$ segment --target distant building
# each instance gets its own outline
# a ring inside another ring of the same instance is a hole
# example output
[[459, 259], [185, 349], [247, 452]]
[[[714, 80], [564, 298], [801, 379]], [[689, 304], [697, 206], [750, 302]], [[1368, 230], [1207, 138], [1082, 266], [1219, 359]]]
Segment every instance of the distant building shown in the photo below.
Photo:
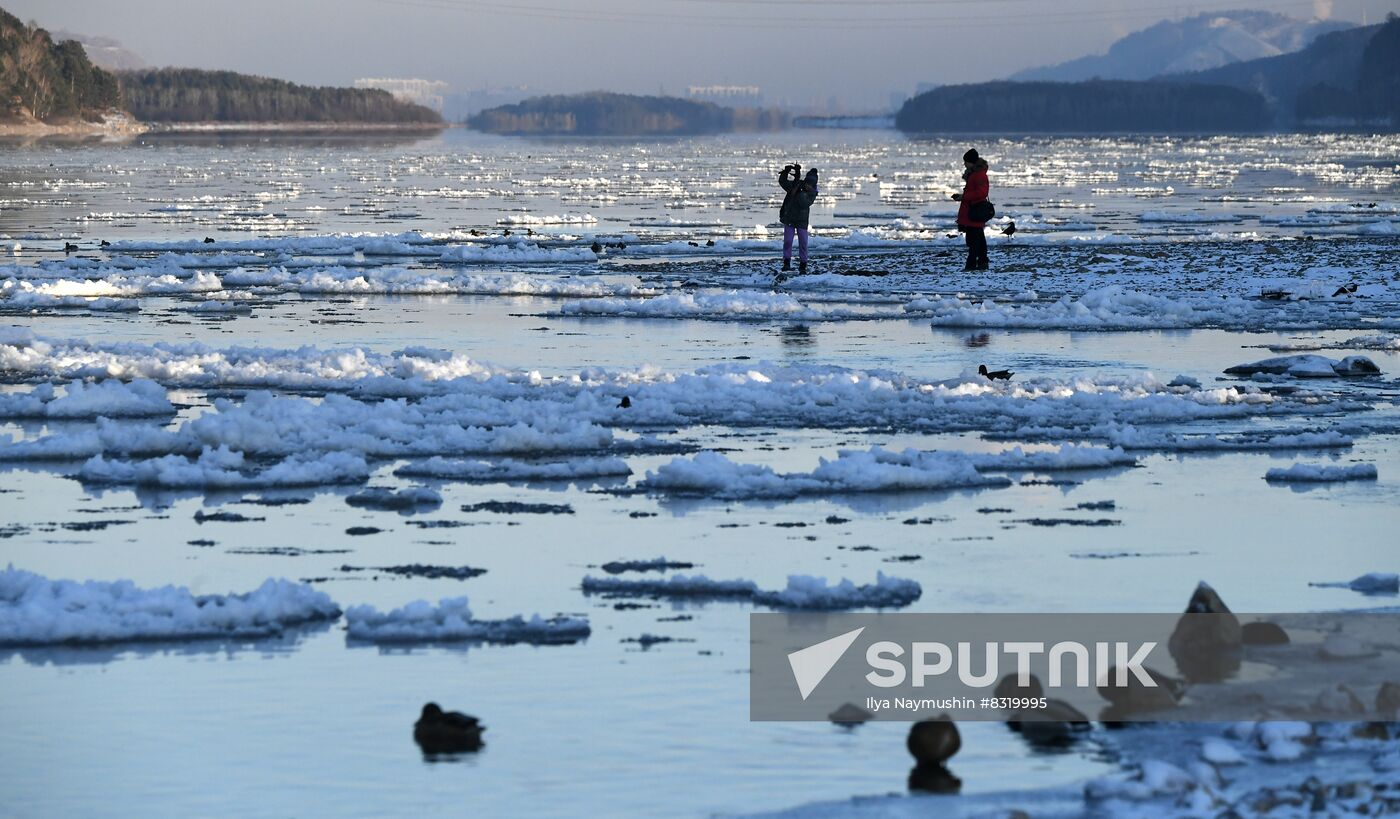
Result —
[[713, 103], [728, 107], [761, 107], [763, 100], [762, 89], [758, 86], [720, 85], [690, 86], [687, 90], [687, 97], [692, 100]]
[[354, 87], [361, 89], [377, 89], [387, 91], [397, 99], [425, 106], [441, 113], [444, 108], [444, 97], [450, 86], [444, 82], [412, 78], [407, 79], [385, 78], [362, 78], [354, 81]]

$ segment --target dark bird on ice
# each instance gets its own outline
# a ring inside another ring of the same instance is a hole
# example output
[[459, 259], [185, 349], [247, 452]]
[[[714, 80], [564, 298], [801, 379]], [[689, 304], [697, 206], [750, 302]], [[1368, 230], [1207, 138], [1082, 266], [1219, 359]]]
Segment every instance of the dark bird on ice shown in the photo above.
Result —
[[620, 408], [630, 408], [632, 404], [629, 396], [623, 396], [623, 397], [617, 406]]
[[100, 240], [99, 245], [101, 247], [108, 247], [112, 244], [110, 242], [104, 239], [105, 240]]
[[991, 380], [1009, 380], [1014, 374], [1013, 372], [1006, 370], [989, 371], [984, 363], [977, 368], [979, 374]]
[[203, 243], [207, 244], [211, 244], [215, 243], [215, 239], [206, 236], [203, 240]]
[[1354, 283], [1349, 283], [1339, 287], [1332, 295], [1334, 297], [1342, 296], [1355, 293], [1359, 287]]
[[1003, 234], [1009, 237], [1014, 236], [1017, 230], [1016, 225], [1014, 221], [1010, 221], [1002, 230]]
[[481, 735], [485, 728], [477, 718], [454, 711], [445, 713], [436, 703], [430, 702], [423, 707], [420, 718], [414, 725], [414, 740], [426, 754], [438, 754], [479, 751], [483, 744]]
[[594, 241], [591, 246], [591, 250], [596, 254], [601, 254], [603, 250], [603, 246], [599, 241]]

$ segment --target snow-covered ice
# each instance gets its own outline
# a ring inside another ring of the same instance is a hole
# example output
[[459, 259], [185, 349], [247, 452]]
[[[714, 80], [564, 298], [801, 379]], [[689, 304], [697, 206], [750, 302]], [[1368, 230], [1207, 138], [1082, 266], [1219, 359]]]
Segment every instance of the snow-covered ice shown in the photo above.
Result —
[[702, 575], [674, 575], [665, 579], [631, 579], [586, 576], [580, 585], [585, 593], [672, 598], [729, 598], [749, 600], [758, 605], [782, 609], [840, 610], [863, 608], [901, 608], [919, 599], [923, 590], [917, 582], [878, 573], [874, 584], [858, 585], [846, 578], [831, 584], [825, 578], [802, 575], [789, 575], [786, 587], [778, 590], [762, 590], [751, 580], [714, 580]]
[[379, 643], [409, 643], [474, 641], [504, 643], [571, 643], [587, 637], [591, 633], [587, 619], [572, 617], [543, 618], [537, 614], [527, 618], [519, 615], [502, 619], [486, 620], [474, 618], [466, 597], [444, 598], [436, 607], [423, 599], [384, 613], [369, 605], [355, 606], [346, 610], [347, 635], [350, 639]]
[[1332, 482], [1378, 480], [1378, 470], [1374, 464], [1356, 464], [1341, 466], [1333, 466], [1296, 463], [1286, 468], [1275, 468], [1267, 471], [1265, 479], [1272, 482]]
[[294, 625], [337, 618], [341, 611], [326, 594], [307, 585], [271, 578], [250, 593], [197, 595], [182, 587], [138, 588], [130, 579], [113, 582], [54, 580], [10, 566], [0, 574], [0, 645], [43, 645], [65, 643], [100, 643], [148, 640], [173, 640], [274, 635]]

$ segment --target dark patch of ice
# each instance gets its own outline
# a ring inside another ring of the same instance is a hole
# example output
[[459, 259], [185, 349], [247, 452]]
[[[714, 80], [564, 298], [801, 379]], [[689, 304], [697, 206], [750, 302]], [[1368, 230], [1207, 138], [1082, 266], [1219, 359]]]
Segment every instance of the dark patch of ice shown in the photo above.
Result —
[[485, 512], [500, 514], [574, 514], [574, 510], [571, 505], [562, 504], [527, 503], [512, 501], [488, 501], [479, 503], [461, 506], [461, 511], [466, 513]]
[[195, 513], [194, 518], [195, 522], [201, 524], [205, 522], [231, 522], [235, 523], [248, 522], [256, 522], [265, 521], [264, 517], [252, 517], [233, 512], [221, 511], [210, 513], [206, 513], [201, 510]]
[[338, 570], [344, 572], [358, 572], [369, 571], [408, 577], [419, 577], [433, 579], [448, 579], [465, 580], [485, 574], [487, 570], [468, 566], [455, 567], [420, 564], [398, 565], [374, 567], [366, 567], [347, 565], [340, 566]]

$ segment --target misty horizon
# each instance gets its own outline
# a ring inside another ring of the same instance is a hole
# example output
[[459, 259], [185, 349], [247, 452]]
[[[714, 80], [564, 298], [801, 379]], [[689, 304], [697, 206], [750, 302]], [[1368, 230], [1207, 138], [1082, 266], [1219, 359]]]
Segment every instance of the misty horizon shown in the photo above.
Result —
[[240, 3], [134, 0], [117, 7], [94, 0], [72, 0], [58, 7], [36, 0], [12, 0], [3, 6], [21, 18], [50, 30], [115, 40], [150, 65], [229, 70], [316, 85], [348, 86], [366, 77], [416, 78], [444, 82], [455, 92], [524, 86], [539, 93], [571, 93], [598, 90], [683, 96], [689, 86], [738, 85], [761, 87], [765, 105], [876, 111], [925, 84], [965, 83], [1005, 78], [1017, 72], [1105, 52], [1114, 41], [1159, 22], [1217, 11], [1263, 10], [1299, 18], [1375, 22], [1400, 9], [1400, 0], [1293, 0], [1289, 2], [1209, 2], [1190, 6], [1074, 0], [1052, 7], [1035, 0], [986, 0], [971, 17], [949, 0], [879, 0], [873, 3], [710, 0], [669, 0], [648, 4], [626, 0], [603, 0], [580, 7], [546, 3], [522, 5], [472, 0], [353, 0], [275, 5], [265, 0]]

